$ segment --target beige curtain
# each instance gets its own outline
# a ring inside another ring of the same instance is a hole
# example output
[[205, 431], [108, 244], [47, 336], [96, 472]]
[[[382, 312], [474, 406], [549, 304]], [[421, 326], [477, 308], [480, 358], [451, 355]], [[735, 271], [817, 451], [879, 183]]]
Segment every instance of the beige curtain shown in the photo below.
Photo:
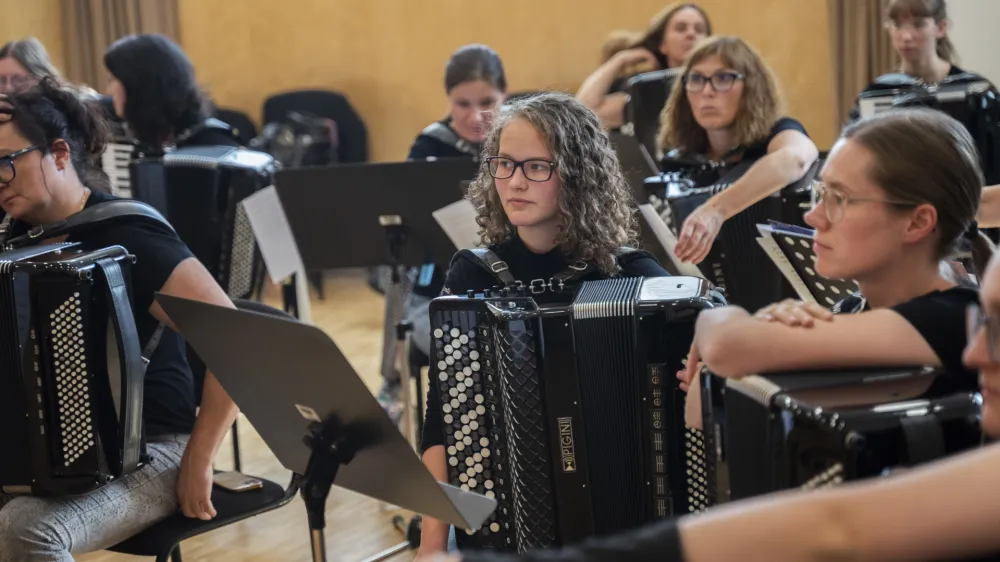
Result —
[[70, 81], [88, 85], [99, 91], [103, 91], [108, 81], [108, 75], [103, 63], [103, 56], [108, 46], [118, 39], [131, 34], [148, 33], [158, 33], [179, 41], [177, 0], [62, 0], [63, 27], [66, 38], [66, 76]]
[[832, 45], [834, 81], [838, 114], [838, 125], [845, 122], [858, 94], [878, 76], [894, 70], [899, 64], [885, 26], [886, 0], [828, 0], [830, 31]]

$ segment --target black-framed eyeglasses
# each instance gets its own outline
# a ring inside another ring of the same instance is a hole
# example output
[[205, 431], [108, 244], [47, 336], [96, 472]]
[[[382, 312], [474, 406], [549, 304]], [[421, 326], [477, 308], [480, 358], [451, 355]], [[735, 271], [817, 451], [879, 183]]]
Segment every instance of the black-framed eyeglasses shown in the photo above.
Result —
[[710, 83], [715, 91], [720, 93], [730, 91], [738, 80], [743, 80], [746, 76], [741, 73], [730, 71], [720, 71], [708, 76], [698, 73], [689, 73], [684, 79], [685, 86], [688, 92], [696, 93], [702, 92], [707, 84]]
[[977, 338], [981, 330], [985, 327], [986, 331], [986, 343], [989, 360], [993, 363], [1000, 363], [1000, 318], [985, 314], [981, 307], [976, 304], [971, 304], [967, 307], [966, 314], [966, 318], [967, 340], [970, 345]]
[[497, 156], [487, 157], [488, 168], [492, 177], [496, 179], [510, 179], [515, 173], [519, 167], [528, 181], [543, 182], [550, 180], [557, 163], [542, 159], [530, 159], [522, 161], [516, 161], [509, 158]]
[[32, 151], [41, 149], [42, 145], [35, 145], [1, 156], [0, 157], [0, 183], [8, 183], [12, 181], [16, 175], [14, 160]]

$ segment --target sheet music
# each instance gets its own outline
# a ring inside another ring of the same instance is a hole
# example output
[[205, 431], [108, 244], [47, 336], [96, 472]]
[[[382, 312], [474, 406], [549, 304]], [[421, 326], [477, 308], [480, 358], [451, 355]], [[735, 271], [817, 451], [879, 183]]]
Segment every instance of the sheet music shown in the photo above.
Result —
[[470, 201], [463, 199], [432, 212], [432, 215], [458, 250], [475, 248], [479, 247], [479, 239], [478, 232], [480, 228], [476, 221], [476, 210]]
[[697, 266], [691, 263], [686, 263], [682, 262], [676, 257], [675, 250], [678, 241], [676, 237], [663, 220], [657, 211], [649, 204], [643, 204], [638, 206], [642, 215], [665, 251], [680, 274], [686, 276], [705, 278], [705, 277]]
[[758, 243], [779, 270], [789, 282], [798, 295], [801, 300], [808, 302], [817, 302], [815, 298], [808, 288], [805, 282], [798, 274], [791, 263], [782, 251], [775, 240], [771, 236], [773, 232], [769, 226], [757, 224], [758, 228], [762, 235], [756, 239]]
[[274, 186], [272, 185], [246, 198], [240, 203], [245, 209], [271, 281], [277, 285], [295, 273], [305, 269], [288, 221]]

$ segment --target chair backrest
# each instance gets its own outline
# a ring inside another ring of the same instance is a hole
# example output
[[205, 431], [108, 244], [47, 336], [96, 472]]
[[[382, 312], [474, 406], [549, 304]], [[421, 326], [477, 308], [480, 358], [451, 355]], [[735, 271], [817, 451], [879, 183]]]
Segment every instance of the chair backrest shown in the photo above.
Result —
[[250, 141], [258, 135], [258, 131], [256, 126], [247, 114], [241, 111], [230, 109], [219, 108], [215, 110], [215, 117], [229, 125], [234, 129], [241, 144], [245, 146], [249, 145]]
[[302, 112], [333, 120], [336, 125], [338, 136], [338, 161], [344, 163], [368, 162], [368, 137], [366, 125], [344, 94], [323, 90], [300, 90], [276, 94], [265, 100], [263, 108], [263, 124], [284, 121], [290, 112]]

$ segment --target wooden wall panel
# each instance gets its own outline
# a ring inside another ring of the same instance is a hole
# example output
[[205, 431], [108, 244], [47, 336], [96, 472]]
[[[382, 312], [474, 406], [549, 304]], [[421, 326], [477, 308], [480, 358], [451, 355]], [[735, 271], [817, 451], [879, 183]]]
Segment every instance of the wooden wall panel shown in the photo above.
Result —
[[15, 0], [0, 0], [0, 45], [12, 40], [35, 36], [44, 44], [57, 68], [63, 69], [65, 59], [65, 46], [62, 23], [60, 0], [32, 0], [27, 2]]
[[[200, 78], [220, 106], [242, 109], [258, 121], [263, 101], [270, 94], [285, 90], [316, 87], [338, 90], [346, 94], [368, 124], [372, 159], [382, 161], [403, 159], [413, 139], [425, 125], [445, 114], [447, 106], [442, 83], [443, 68], [449, 55], [459, 46], [473, 42], [486, 43], [499, 52], [507, 69], [511, 91], [553, 88], [574, 91], [598, 62], [600, 43], [612, 28], [643, 28], [650, 17], [666, 3], [662, 0], [544, 0], [509, 0], [500, 4], [470, 3], [464, 0], [436, 0], [427, 3], [393, 0], [242, 0], [238, 3], [197, 0], [180, 0], [181, 42], [195, 64]], [[757, 47], [777, 72], [789, 99], [790, 114], [802, 120], [822, 148], [831, 144], [835, 131], [826, 7], [820, 0], [703, 0], [718, 33], [740, 35]]]

